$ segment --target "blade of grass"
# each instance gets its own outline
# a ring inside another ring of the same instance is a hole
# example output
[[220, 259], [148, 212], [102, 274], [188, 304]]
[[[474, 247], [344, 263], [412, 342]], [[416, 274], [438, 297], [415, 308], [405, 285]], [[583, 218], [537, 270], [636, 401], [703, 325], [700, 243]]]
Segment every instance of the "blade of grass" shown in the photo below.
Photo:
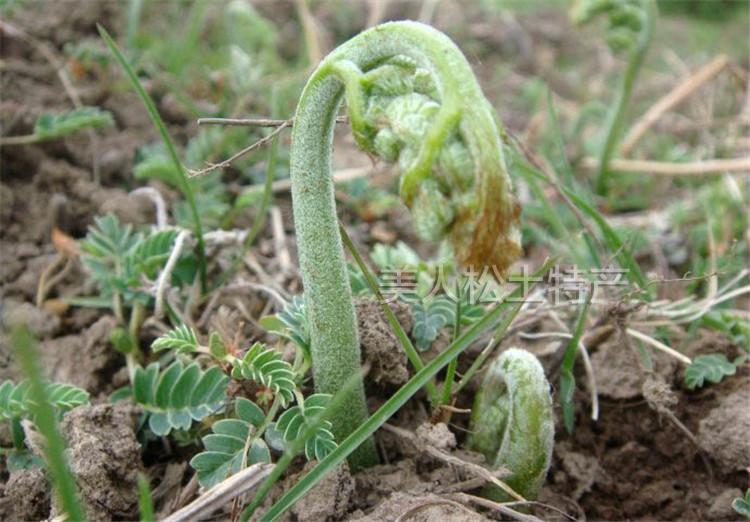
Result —
[[562, 132], [557, 114], [551, 89], [547, 88], [547, 115], [550, 127], [553, 137], [553, 141], [559, 157], [560, 169], [563, 175], [562, 177], [563, 185], [575, 189], [577, 184], [574, 178], [571, 166], [567, 159]]
[[[502, 301], [495, 306], [481, 319], [464, 332], [460, 337], [415, 375], [358, 428], [350, 435], [332, 452], [299, 481], [261, 517], [262, 522], [275, 520], [312, 488], [328, 473], [338, 465], [361, 444], [369, 438], [417, 392], [453, 359], [457, 356], [487, 328], [491, 326], [499, 318], [509, 299], [521, 299], [524, 287], [519, 286]], [[252, 513], [248, 508], [243, 514], [243, 520], [248, 520]], [[542, 274], [548, 269], [546, 264], [534, 276]], [[510, 324], [509, 320], [503, 322]]]
[[138, 474], [138, 482], [139, 504], [140, 518], [141, 522], [155, 522], [153, 503], [152, 496], [148, 479], [142, 474]]
[[96, 24], [100, 35], [126, 74], [132, 86], [145, 106], [151, 120], [161, 136], [166, 148], [178, 174], [174, 181], [174, 183], [182, 193], [188, 204], [195, 225], [196, 245], [201, 285], [201, 290], [205, 294], [207, 281], [206, 270], [206, 257], [201, 218], [196, 205], [195, 196], [184, 167], [180, 161], [175, 148], [164, 123], [152, 99], [146, 92], [128, 61], [112, 38], [103, 26]]
[[249, 506], [242, 513], [241, 520], [246, 521], [263, 501], [266, 495], [280, 478], [296, 456], [304, 450], [306, 441], [315, 434], [322, 423], [328, 420], [334, 410], [342, 405], [347, 396], [364, 376], [364, 372], [360, 372], [348, 379], [342, 388], [331, 398], [326, 409], [311, 420], [304, 431], [290, 444], [286, 448], [284, 453], [268, 476], [260, 486]]
[[[560, 169], [562, 172], [562, 181], [561, 185], [579, 194], [590, 204], [593, 199], [589, 187], [578, 182], [574, 177], [572, 168], [567, 157], [562, 130], [560, 125], [551, 90], [547, 87], [547, 108], [550, 127], [552, 131], [553, 141], [559, 156]], [[592, 238], [583, 233], [584, 242], [589, 252], [589, 266], [599, 266], [599, 258], [598, 253]], [[583, 257], [576, 248], [574, 242], [570, 248], [574, 251], [574, 255], [578, 260], [578, 264]]]
[[[365, 277], [368, 285], [378, 301], [393, 331], [406, 354], [410, 362], [416, 371], [420, 371], [424, 368], [424, 364], [410, 339], [398, 321], [393, 311], [387, 303], [378, 286], [374, 276], [360, 255], [343, 225], [339, 222], [339, 228], [343, 243], [352, 256]], [[439, 402], [439, 393], [432, 379], [426, 383], [426, 388], [432, 404], [436, 406]]]
[[[452, 392], [458, 359], [456, 356], [448, 365], [443, 386], [440, 405], [450, 405], [452, 398]], [[462, 295], [462, 288], [457, 279], [456, 284], [456, 293], [455, 312], [452, 341], [455, 342], [460, 334], [461, 328], [461, 321], [462, 309], [461, 305]]]
[[[493, 337], [486, 347], [474, 361], [463, 375], [456, 388], [455, 394], [457, 395], [468, 383], [479, 370], [488, 358], [493, 352], [497, 345], [502, 339], [504, 333], [520, 310], [523, 304], [523, 300], [519, 300], [514, 307], [511, 308], [503, 321], [497, 328]], [[538, 276], [542, 275], [548, 271], [558, 259], [553, 257], [546, 260], [542, 267], [529, 277], [529, 282], [534, 281], [539, 281]]]
[[580, 341], [584, 331], [586, 319], [587, 318], [593, 296], [593, 287], [589, 289], [586, 302], [578, 316], [574, 332], [565, 349], [560, 374], [560, 387], [559, 391], [563, 414], [564, 424], [568, 433], [572, 433], [574, 428], [574, 405], [573, 401], [575, 388], [574, 365], [579, 349]]
[[268, 211], [273, 199], [273, 183], [275, 178], [278, 154], [278, 135], [272, 141], [269, 151], [268, 164], [264, 185], [262, 201], [255, 218], [253, 224], [244, 241], [241, 249], [235, 260], [231, 264], [229, 269], [224, 271], [220, 274], [212, 288], [212, 292], [210, 292], [203, 298], [206, 299], [214, 291], [222, 287], [236, 272], [243, 261], [245, 253], [249, 250], [265, 223]]
[[[615, 255], [622, 267], [628, 270], [627, 276], [631, 282], [642, 290], [647, 298], [651, 298], [648, 289], [648, 283], [629, 249], [599, 211], [569, 187], [561, 186], [560, 188], [571, 201], [585, 214], [596, 223], [604, 239], [605, 246]], [[518, 155], [515, 165], [521, 174], [528, 178], [534, 178], [549, 184], [553, 184], [546, 175], [524, 161]]]
[[143, 0], [130, 0], [128, 4], [127, 13], [126, 40], [128, 49], [132, 52], [134, 51], [136, 40], [139, 30], [140, 21], [143, 4]]
[[12, 344], [17, 361], [30, 383], [31, 411], [37, 428], [44, 437], [46, 443], [43, 448], [50, 480], [57, 494], [68, 520], [79, 521], [85, 520], [85, 512], [78, 495], [75, 479], [70, 470], [65, 453], [65, 442], [59, 430], [55, 410], [51, 404], [38, 362], [38, 356], [34, 339], [26, 327], [16, 327], [12, 333]]

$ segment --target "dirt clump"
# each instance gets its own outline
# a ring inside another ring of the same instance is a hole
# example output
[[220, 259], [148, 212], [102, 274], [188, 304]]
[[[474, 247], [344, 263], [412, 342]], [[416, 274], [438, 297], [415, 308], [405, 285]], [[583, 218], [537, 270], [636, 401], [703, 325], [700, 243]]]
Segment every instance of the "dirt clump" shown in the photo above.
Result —
[[439, 423], [435, 424], [427, 422], [420, 425], [416, 431], [416, 437], [422, 444], [433, 447], [442, 451], [447, 451], [455, 448], [457, 444], [456, 438], [445, 423]]
[[47, 480], [44, 471], [40, 468], [34, 469], [25, 469], [13, 471], [5, 485], [4, 496], [0, 502], [0, 518], [7, 520], [42, 520], [48, 518], [50, 511], [50, 494]]
[[715, 460], [727, 470], [740, 470], [750, 468], [750, 387], [746, 386], [728, 394], [720, 397], [718, 404], [700, 423], [698, 438], [701, 447]]
[[116, 323], [114, 317], [105, 315], [100, 318], [91, 326], [77, 335], [67, 335], [43, 342], [40, 346], [41, 363], [47, 375], [52, 381], [69, 383], [93, 392], [105, 391], [111, 387], [111, 374], [122, 366], [122, 356], [110, 345], [109, 336]]
[[138, 496], [137, 491], [137, 477], [142, 468], [139, 444], [134, 431], [137, 420], [137, 409], [128, 404], [103, 404], [79, 407], [67, 413], [61, 424], [61, 430], [67, 440], [69, 460], [83, 500], [86, 505], [86, 512], [88, 520], [134, 519], [137, 513]]
[[46, 310], [37, 307], [30, 303], [28, 303], [9, 299], [2, 303], [2, 324], [5, 328], [9, 329], [14, 326], [23, 325], [27, 327], [31, 333], [37, 338], [48, 338], [58, 333], [60, 329], [61, 322], [59, 317]]
[[[373, 382], [383, 388], [396, 388], [406, 383], [409, 378], [408, 363], [406, 355], [392, 330], [381, 308], [380, 304], [372, 300], [361, 299], [356, 302], [356, 310], [363, 361], [371, 367], [366, 381]], [[413, 326], [413, 319], [408, 305], [398, 302], [389, 304], [398, 321], [406, 332], [410, 332]]]
[[[614, 338], [603, 344], [598, 351], [591, 356], [591, 361], [596, 377], [599, 394], [614, 399], [630, 399], [640, 396], [645, 378], [640, 366], [639, 356], [630, 347]], [[671, 381], [676, 368], [676, 364], [674, 359], [660, 352], [653, 351], [652, 356], [655, 374], [667, 382]]]
[[407, 519], [412, 522], [450, 521], [455, 522], [476, 522], [489, 520], [465, 506], [433, 494], [417, 495], [401, 492], [395, 492], [383, 500], [372, 513], [358, 517], [355, 512], [349, 520], [353, 522], [372, 522], [402, 520]]
[[[348, 465], [344, 462], [322, 480], [305, 496], [290, 508], [290, 514], [293, 520], [300, 522], [313, 522], [342, 519], [349, 512], [349, 506], [355, 487], [355, 482], [349, 471]], [[317, 462], [312, 461], [307, 463], [300, 473], [292, 475], [284, 481], [284, 490], [288, 489], [295, 484], [315, 466]]]
[[706, 513], [706, 519], [718, 521], [732, 520], [738, 518], [738, 514], [732, 507], [732, 503], [735, 498], [742, 498], [744, 496], [741, 490], [737, 488], [729, 488], [718, 494]]

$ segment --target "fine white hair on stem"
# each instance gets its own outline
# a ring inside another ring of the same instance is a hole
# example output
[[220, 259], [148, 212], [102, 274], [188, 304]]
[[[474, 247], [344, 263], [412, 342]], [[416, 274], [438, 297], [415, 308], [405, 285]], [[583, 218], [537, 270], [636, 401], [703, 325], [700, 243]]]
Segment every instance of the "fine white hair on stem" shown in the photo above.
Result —
[[185, 240], [190, 235], [190, 231], [182, 229], [176, 239], [171, 253], [158, 279], [156, 293], [156, 298], [154, 312], [155, 317], [159, 318], [163, 315], [164, 299], [174, 267], [182, 251]]
[[167, 215], [167, 209], [165, 201], [163, 197], [159, 191], [152, 187], [141, 187], [131, 192], [132, 195], [141, 195], [145, 196], [153, 202], [156, 212], [156, 229], [161, 230], [168, 226]]

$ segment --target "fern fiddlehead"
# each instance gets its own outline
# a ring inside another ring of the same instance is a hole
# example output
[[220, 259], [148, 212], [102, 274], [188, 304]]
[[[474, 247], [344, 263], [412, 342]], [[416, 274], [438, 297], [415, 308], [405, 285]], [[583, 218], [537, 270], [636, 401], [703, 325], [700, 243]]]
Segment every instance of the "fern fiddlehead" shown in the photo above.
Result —
[[[554, 421], [550, 388], [541, 365], [534, 355], [524, 350], [511, 348], [495, 359], [488, 369], [472, 408], [470, 448], [484, 454], [490, 466], [496, 468], [502, 465], [508, 468], [512, 474], [505, 482], [515, 491], [526, 498], [534, 498], [542, 485], [549, 467], [554, 441]], [[492, 485], [486, 494], [499, 500], [507, 500], [505, 494], [496, 487]]]
[[578, 25], [587, 24], [600, 15], [604, 15], [608, 17], [607, 43], [614, 52], [626, 52], [628, 56], [628, 64], [622, 78], [615, 103], [607, 118], [604, 139], [600, 149], [596, 177], [596, 192], [601, 195], [606, 194], [608, 178], [608, 166], [619, 140], [624, 114], [653, 35], [657, 14], [656, 0], [579, 0], [574, 4], [571, 14], [572, 21]]
[[[341, 100], [345, 97], [353, 134], [359, 146], [380, 159], [398, 164], [401, 172], [400, 196], [413, 212], [416, 229], [422, 237], [433, 240], [447, 238], [453, 246], [457, 260], [464, 265], [494, 265], [502, 272], [520, 255], [519, 207], [512, 195], [495, 114], [481, 90], [465, 57], [448, 37], [427, 25], [411, 22], [386, 23], [363, 32], [331, 52], [311, 75], [298, 102], [292, 138], [291, 175], [295, 223], [302, 275], [310, 321], [312, 363], [316, 392], [335, 394], [352, 375], [359, 371], [360, 357], [355, 315], [336, 214], [330, 164], [334, 124]], [[340, 441], [350, 433], [368, 416], [361, 382], [332, 415], [333, 431]], [[372, 443], [363, 445], [349, 460], [355, 467], [375, 462]]]

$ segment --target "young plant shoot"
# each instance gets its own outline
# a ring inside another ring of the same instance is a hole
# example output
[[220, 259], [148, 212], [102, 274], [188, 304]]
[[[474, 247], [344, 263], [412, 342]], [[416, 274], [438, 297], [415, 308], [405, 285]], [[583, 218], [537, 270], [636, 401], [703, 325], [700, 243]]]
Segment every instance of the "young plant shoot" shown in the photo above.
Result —
[[[292, 138], [291, 173], [295, 224], [311, 332], [312, 369], [317, 393], [335, 394], [360, 367], [360, 354], [355, 314], [335, 208], [331, 166], [333, 131], [340, 104], [344, 98], [355, 140], [362, 149], [380, 159], [398, 164], [401, 172], [400, 193], [405, 204], [411, 209], [418, 234], [428, 240], [448, 239], [461, 265], [494, 266], [503, 273], [520, 254], [519, 206], [511, 192], [511, 184], [503, 154], [497, 118], [460, 49], [445, 35], [429, 26], [413, 22], [393, 22], [374, 27], [352, 38], [326, 56], [307, 82], [297, 108]], [[331, 418], [336, 439], [341, 441], [368, 417], [362, 383], [358, 384]], [[362, 445], [349, 461], [356, 467], [372, 464], [377, 460], [372, 442]]]
[[[506, 466], [513, 474], [504, 480], [515, 492], [528, 499], [535, 498], [544, 482], [550, 463], [554, 442], [554, 420], [550, 387], [541, 365], [534, 355], [524, 350], [511, 348], [494, 360], [486, 372], [472, 409], [470, 448], [483, 454], [491, 467]], [[509, 501], [507, 494], [495, 486], [487, 486], [485, 494], [499, 501]]]

